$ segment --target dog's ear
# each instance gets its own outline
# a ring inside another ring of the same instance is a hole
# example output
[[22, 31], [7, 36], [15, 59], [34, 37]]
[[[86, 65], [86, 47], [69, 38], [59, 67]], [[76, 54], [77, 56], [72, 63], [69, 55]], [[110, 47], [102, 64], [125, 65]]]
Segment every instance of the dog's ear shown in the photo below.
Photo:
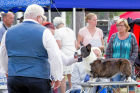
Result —
[[88, 51], [91, 51], [91, 44], [88, 44], [86, 47]]

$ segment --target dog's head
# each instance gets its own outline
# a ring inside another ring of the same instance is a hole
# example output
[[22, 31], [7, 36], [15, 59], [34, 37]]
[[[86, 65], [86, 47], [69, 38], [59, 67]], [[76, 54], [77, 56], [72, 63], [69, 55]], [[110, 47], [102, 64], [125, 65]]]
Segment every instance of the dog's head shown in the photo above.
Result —
[[88, 57], [90, 55], [91, 49], [91, 44], [86, 45], [88, 46], [81, 46], [81, 47], [78, 51], [78, 55], [80, 55], [84, 58]]
[[94, 77], [98, 77], [98, 75], [100, 72], [102, 68], [102, 64], [101, 66], [102, 62], [101, 59], [98, 59], [94, 61], [90, 64], [91, 68], [91, 72], [90, 70], [91, 74], [93, 74]]

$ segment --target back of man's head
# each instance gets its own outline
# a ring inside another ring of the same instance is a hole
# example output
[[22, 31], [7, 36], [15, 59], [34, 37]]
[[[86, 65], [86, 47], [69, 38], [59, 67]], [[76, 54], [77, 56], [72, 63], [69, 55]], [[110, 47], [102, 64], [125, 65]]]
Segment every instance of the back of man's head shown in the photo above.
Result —
[[29, 5], [26, 10], [24, 14], [24, 19], [36, 19], [38, 15], [39, 16], [43, 16], [44, 14], [44, 10], [41, 6], [34, 4], [30, 5]]

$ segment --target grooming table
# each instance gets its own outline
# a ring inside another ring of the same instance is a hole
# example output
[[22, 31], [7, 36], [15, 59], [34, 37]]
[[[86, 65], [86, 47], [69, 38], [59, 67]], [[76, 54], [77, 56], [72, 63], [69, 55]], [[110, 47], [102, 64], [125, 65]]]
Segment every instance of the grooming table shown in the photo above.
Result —
[[[82, 93], [83, 90], [84, 92], [84, 88], [88, 88], [88, 92], [86, 93], [90, 93], [89, 92], [92, 87], [98, 86], [102, 86], [102, 89], [98, 91], [98, 93], [100, 93], [100, 91], [102, 91], [103, 88], [108, 87], [106, 86], [112, 87], [112, 85], [120, 85], [118, 86], [122, 85], [126, 85], [127, 87], [127, 93], [129, 93], [129, 86], [135, 86], [140, 85], [140, 82], [134, 82], [136, 81], [130, 82], [119, 81], [117, 82], [91, 82], [77, 83], [78, 84], [82, 86], [82, 88], [81, 93]], [[117, 92], [116, 91], [116, 93], [117, 93]]]

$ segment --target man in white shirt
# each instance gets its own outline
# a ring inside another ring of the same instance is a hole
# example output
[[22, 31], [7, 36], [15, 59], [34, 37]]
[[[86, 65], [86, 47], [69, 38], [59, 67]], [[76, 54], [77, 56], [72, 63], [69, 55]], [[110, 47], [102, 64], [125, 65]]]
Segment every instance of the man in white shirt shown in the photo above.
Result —
[[[6, 74], [7, 72], [8, 74], [8, 92], [11, 93], [51, 93], [50, 76], [50, 71], [51, 75], [55, 78], [53, 79], [58, 82], [56, 87], [58, 87], [63, 77], [63, 68], [61, 56], [59, 54], [59, 49], [57, 44], [53, 36], [49, 30], [42, 26], [41, 25], [43, 21], [44, 11], [44, 10], [41, 6], [33, 4], [33, 5], [28, 6], [24, 14], [24, 19], [23, 23], [15, 25], [9, 29], [8, 30], [4, 35], [2, 39], [0, 50], [0, 62]], [[50, 62], [48, 61], [48, 57], [52, 61]], [[50, 70], [51, 67], [51, 71]]]

